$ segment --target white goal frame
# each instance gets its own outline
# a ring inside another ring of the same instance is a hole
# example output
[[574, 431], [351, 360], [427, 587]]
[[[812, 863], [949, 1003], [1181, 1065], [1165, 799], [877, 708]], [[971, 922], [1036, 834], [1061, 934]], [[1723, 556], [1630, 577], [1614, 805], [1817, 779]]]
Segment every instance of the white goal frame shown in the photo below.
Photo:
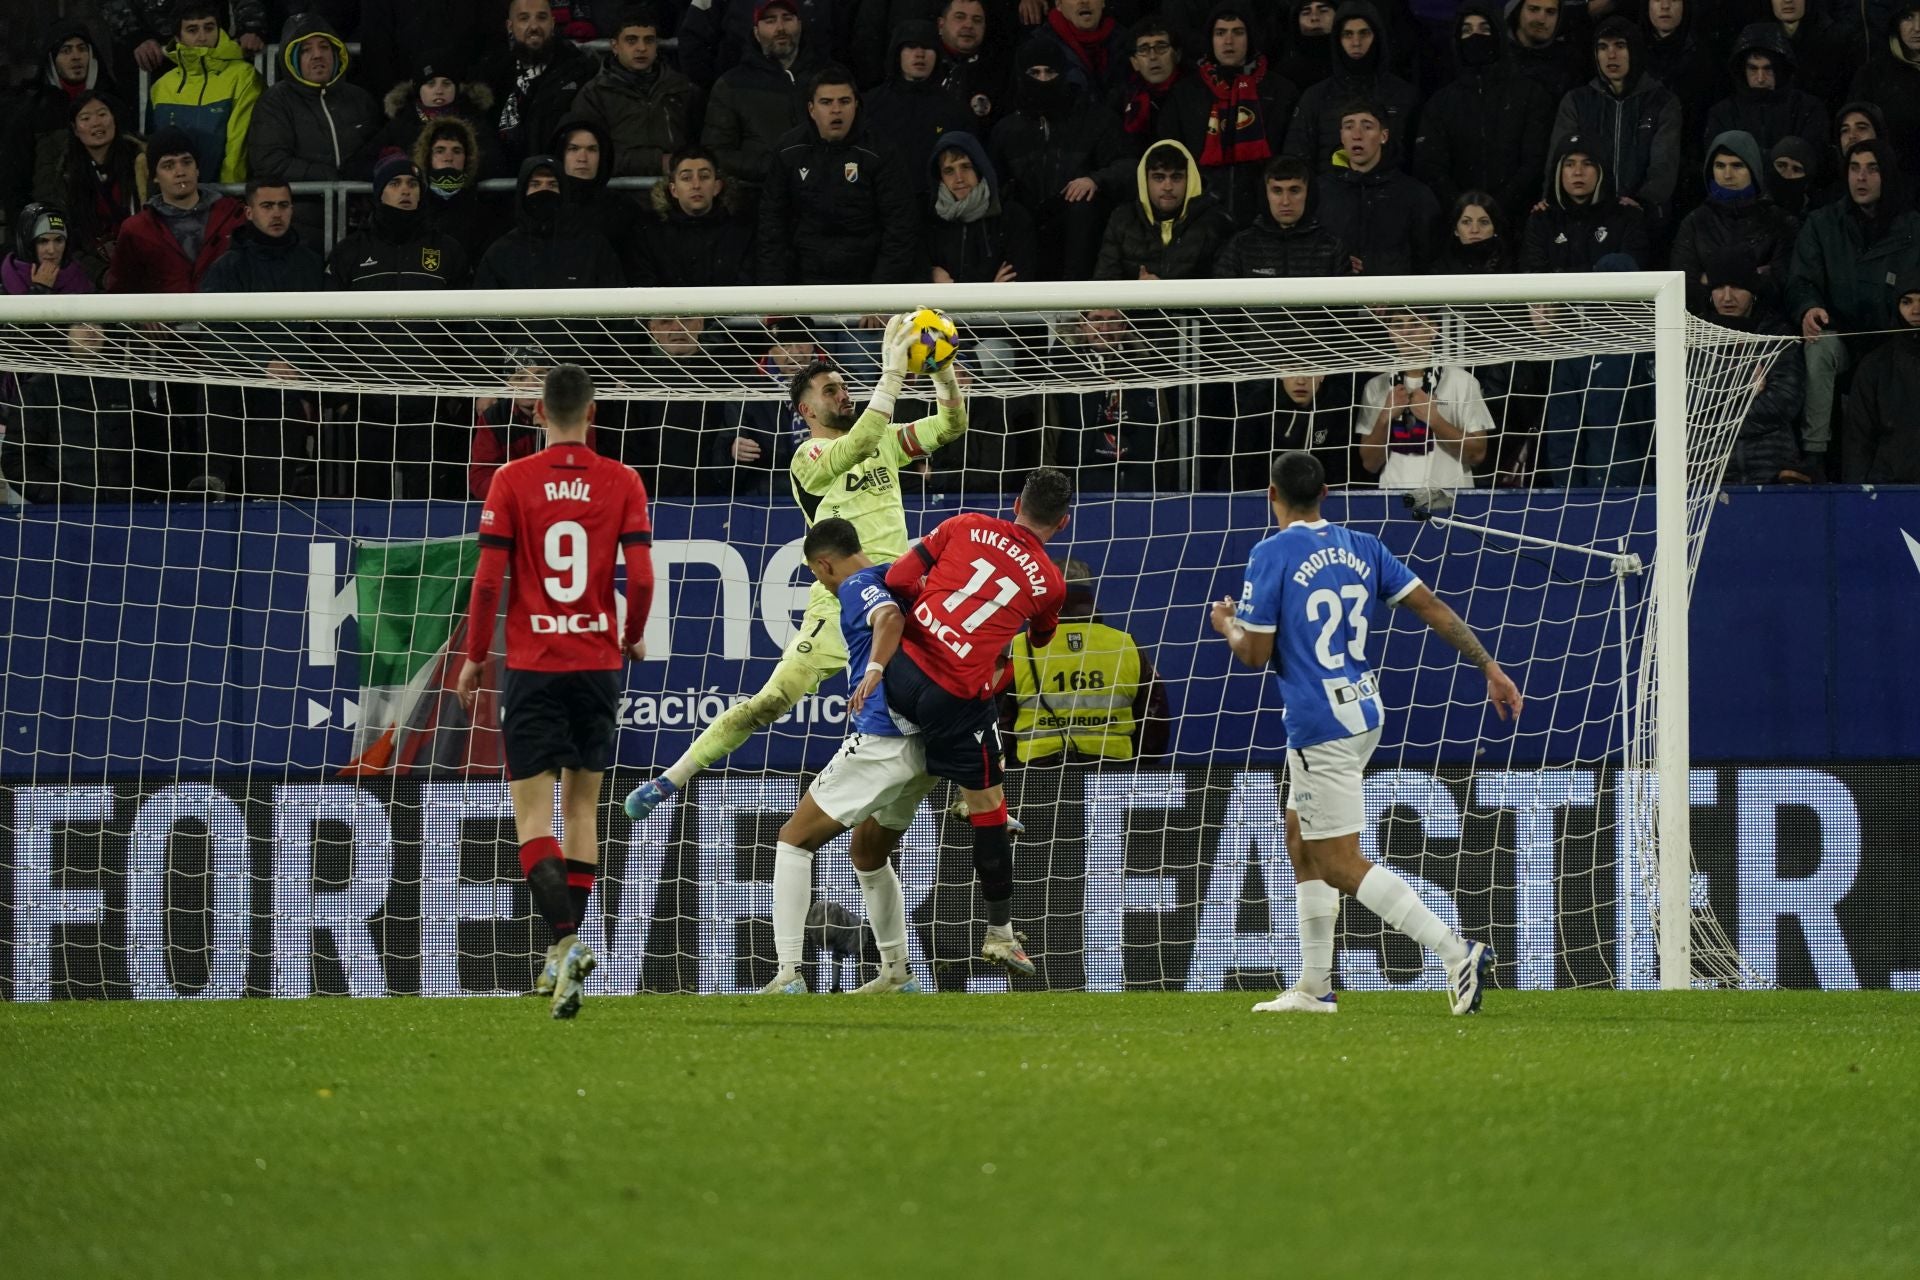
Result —
[[[954, 284], [865, 285], [688, 289], [475, 290], [456, 293], [338, 293], [166, 295], [31, 295], [0, 300], [0, 324], [46, 324], [170, 322], [175, 324], [355, 321], [533, 320], [661, 315], [740, 316], [799, 313], [819, 317], [893, 312], [931, 305], [956, 313], [1035, 314], [1091, 309], [1326, 308], [1578, 303], [1650, 303], [1653, 309], [1655, 554], [1649, 568], [1651, 613], [1636, 705], [1654, 713], [1657, 797], [1657, 951], [1662, 989], [1692, 987], [1693, 872], [1688, 788], [1690, 757], [1688, 618], [1694, 560], [1689, 547], [1686, 305], [1684, 274], [1671, 271], [1576, 274]], [[257, 385], [219, 374], [181, 368], [179, 379], [208, 384]], [[19, 372], [71, 372], [71, 362], [37, 363], [10, 359]], [[279, 386], [312, 385], [297, 375]], [[1635, 737], [1630, 720], [1623, 743]]]

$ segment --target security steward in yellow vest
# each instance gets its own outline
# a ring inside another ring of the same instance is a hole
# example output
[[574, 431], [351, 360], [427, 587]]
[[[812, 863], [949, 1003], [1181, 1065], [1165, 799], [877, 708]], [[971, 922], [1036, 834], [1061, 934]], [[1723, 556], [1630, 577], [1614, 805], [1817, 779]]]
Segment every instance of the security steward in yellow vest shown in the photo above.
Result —
[[1070, 559], [1062, 566], [1068, 592], [1056, 635], [1045, 648], [1034, 649], [1025, 631], [1015, 637], [1010, 652], [1012, 682], [1006, 701], [1011, 704], [1011, 736], [1014, 761], [1021, 764], [1057, 760], [1126, 761], [1164, 753], [1170, 719], [1164, 692], [1148, 657], [1127, 632], [1103, 623], [1095, 613], [1092, 577], [1087, 564]]

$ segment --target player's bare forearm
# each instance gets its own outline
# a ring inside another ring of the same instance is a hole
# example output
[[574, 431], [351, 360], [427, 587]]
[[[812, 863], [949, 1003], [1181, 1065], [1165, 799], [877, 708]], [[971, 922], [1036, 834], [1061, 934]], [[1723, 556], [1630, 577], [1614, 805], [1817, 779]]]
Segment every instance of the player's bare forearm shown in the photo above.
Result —
[[872, 645], [871, 662], [884, 667], [897, 651], [904, 633], [904, 613], [897, 608], [881, 610], [872, 620]]
[[1418, 616], [1437, 634], [1474, 666], [1484, 668], [1495, 660], [1465, 621], [1426, 587], [1416, 587], [1402, 602]]
[[1230, 597], [1217, 602], [1212, 606], [1210, 618], [1213, 629], [1226, 640], [1236, 660], [1250, 669], [1261, 669], [1271, 661], [1274, 637], [1271, 632], [1250, 631], [1239, 622], [1236, 615], [1236, 602]]
[[1359, 453], [1363, 466], [1370, 473], [1379, 473], [1384, 467], [1387, 457], [1386, 441], [1387, 437], [1388, 409], [1383, 408], [1377, 416], [1372, 428], [1359, 444]]

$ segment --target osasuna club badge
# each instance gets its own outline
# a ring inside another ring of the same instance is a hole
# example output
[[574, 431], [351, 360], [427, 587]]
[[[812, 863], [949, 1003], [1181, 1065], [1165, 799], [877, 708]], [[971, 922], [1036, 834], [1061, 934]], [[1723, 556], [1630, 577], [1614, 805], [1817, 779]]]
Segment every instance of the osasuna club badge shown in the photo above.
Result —
[[843, 174], [846, 181], [850, 183], [857, 182], [859, 177], [859, 165], [857, 161], [849, 161], [844, 164]]
[[437, 272], [440, 268], [442, 259], [440, 250], [436, 248], [423, 248], [421, 252], [421, 265], [424, 272]]

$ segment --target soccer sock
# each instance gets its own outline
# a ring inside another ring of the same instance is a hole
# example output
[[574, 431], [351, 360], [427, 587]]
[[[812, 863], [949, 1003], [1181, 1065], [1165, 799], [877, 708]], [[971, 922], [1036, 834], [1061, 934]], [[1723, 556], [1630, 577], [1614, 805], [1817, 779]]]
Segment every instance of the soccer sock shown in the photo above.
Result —
[[560, 845], [551, 835], [522, 843], [519, 851], [520, 861], [535, 907], [549, 926], [557, 941], [576, 932], [578, 919], [571, 907], [567, 874]]
[[665, 795], [670, 796], [686, 786], [700, 768], [690, 752], [681, 757], [662, 775], [654, 780]]
[[585, 921], [587, 914], [587, 903], [592, 890], [596, 874], [596, 864], [569, 858], [564, 861], [570, 906], [576, 926]]
[[986, 905], [989, 926], [1010, 927], [1014, 876], [1006, 810], [1003, 802], [995, 811], [970, 815], [970, 822], [973, 828], [973, 861]]
[[805, 920], [811, 903], [813, 853], [781, 841], [777, 844], [773, 883], [773, 928], [777, 958], [781, 969], [797, 968], [803, 955]]
[[1420, 898], [1408, 883], [1383, 866], [1376, 865], [1369, 870], [1358, 887], [1356, 898], [1375, 913], [1390, 927], [1410, 937], [1449, 964], [1457, 963], [1466, 957], [1466, 944]]
[[1331, 991], [1334, 939], [1340, 895], [1327, 881], [1317, 879], [1298, 883], [1296, 887], [1296, 900], [1303, 963], [1299, 986], [1313, 996], [1324, 996]]
[[902, 884], [890, 862], [873, 871], [860, 871], [856, 869], [871, 929], [878, 945], [882, 965], [889, 967], [905, 963], [908, 952], [906, 933], [906, 913]]

